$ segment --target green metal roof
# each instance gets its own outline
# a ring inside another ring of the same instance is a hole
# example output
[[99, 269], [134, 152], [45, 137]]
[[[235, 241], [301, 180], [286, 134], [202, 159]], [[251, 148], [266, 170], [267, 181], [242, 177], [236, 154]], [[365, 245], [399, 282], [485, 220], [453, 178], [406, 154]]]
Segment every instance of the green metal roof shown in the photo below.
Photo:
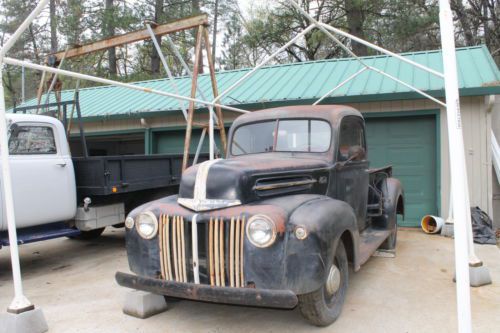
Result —
[[[222, 103], [243, 108], [254, 109], [286, 104], [310, 104], [362, 68], [359, 62], [352, 58], [314, 61], [264, 67], [222, 99]], [[111, 86], [100, 86], [80, 90], [80, 100], [83, 117], [89, 120], [105, 117], [152, 116], [157, 112], [171, 112], [180, 110], [178, 101], [172, 98]], [[485, 46], [457, 48], [457, 54], [460, 94], [464, 96], [500, 94], [500, 72]], [[422, 98], [410, 89], [392, 80], [372, 71], [365, 71], [350, 82], [334, 92], [333, 96], [324, 100], [322, 104]], [[384, 56], [371, 56], [362, 58], [368, 64], [384, 71], [436, 97], [444, 97], [444, 80], [392, 57]], [[442, 51], [424, 51], [401, 54], [407, 58], [436, 70], [442, 72]], [[247, 73], [250, 69], [223, 71], [216, 73], [220, 93], [230, 86]], [[160, 79], [133, 83], [138, 85], [155, 89], [174, 92], [167, 79]], [[207, 98], [213, 98], [209, 77], [206, 73], [199, 78], [200, 87]], [[191, 80], [187, 77], [175, 78], [182, 95], [189, 96]], [[62, 91], [62, 101], [73, 99], [73, 90]], [[36, 100], [32, 99], [21, 106], [36, 105]], [[51, 102], [55, 101], [52, 93]]]

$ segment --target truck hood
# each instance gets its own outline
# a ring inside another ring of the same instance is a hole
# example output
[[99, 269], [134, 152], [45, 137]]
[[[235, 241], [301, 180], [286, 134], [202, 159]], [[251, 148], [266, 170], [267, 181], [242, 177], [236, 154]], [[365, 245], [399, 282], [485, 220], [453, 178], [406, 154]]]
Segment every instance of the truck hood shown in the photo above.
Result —
[[292, 156], [282, 156], [271, 153], [235, 157], [225, 160], [220, 159], [205, 162], [189, 168], [183, 173], [180, 187], [178, 203], [194, 211], [203, 211], [239, 205], [270, 197], [288, 194], [325, 193], [328, 185], [329, 165], [325, 160]]

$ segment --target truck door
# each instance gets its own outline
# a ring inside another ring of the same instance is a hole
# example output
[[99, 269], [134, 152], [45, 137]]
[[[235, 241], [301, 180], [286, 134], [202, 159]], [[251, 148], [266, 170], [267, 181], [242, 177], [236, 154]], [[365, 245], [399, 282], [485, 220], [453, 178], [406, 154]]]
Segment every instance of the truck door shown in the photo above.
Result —
[[347, 116], [342, 119], [339, 130], [338, 143], [336, 177], [336, 198], [344, 201], [350, 204], [354, 211], [357, 217], [358, 226], [360, 231], [366, 227], [366, 214], [368, 195], [369, 178], [368, 169], [369, 164], [366, 158], [366, 147], [364, 130], [364, 126], [362, 118], [355, 116]]
[[76, 197], [74, 172], [71, 157], [65, 137], [65, 132], [62, 124], [55, 122], [40, 122], [21, 122], [13, 123], [9, 129], [9, 148], [16, 221], [17, 227], [21, 228], [53, 222], [58, 222], [73, 218], [76, 212]]

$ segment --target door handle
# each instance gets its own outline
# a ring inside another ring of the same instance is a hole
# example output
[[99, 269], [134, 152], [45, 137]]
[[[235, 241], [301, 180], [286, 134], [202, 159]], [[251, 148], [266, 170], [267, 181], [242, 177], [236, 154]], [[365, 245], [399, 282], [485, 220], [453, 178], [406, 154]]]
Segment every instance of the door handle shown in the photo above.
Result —
[[68, 164], [65, 162], [59, 162], [61, 163], [57, 163], [55, 164], [61, 167], [64, 167]]

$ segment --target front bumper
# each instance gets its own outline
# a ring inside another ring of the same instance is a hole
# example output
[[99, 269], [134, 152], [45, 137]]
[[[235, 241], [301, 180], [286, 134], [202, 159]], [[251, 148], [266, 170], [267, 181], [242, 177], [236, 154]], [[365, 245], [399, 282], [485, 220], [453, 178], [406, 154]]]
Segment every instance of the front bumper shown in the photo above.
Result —
[[201, 284], [187, 283], [182, 283], [145, 277], [119, 272], [117, 272], [115, 277], [117, 282], [121, 286], [167, 296], [195, 300], [219, 303], [264, 307], [290, 309], [295, 307], [298, 302], [297, 296], [291, 290], [273, 290], [263, 289], [241, 288], [218, 287]]

